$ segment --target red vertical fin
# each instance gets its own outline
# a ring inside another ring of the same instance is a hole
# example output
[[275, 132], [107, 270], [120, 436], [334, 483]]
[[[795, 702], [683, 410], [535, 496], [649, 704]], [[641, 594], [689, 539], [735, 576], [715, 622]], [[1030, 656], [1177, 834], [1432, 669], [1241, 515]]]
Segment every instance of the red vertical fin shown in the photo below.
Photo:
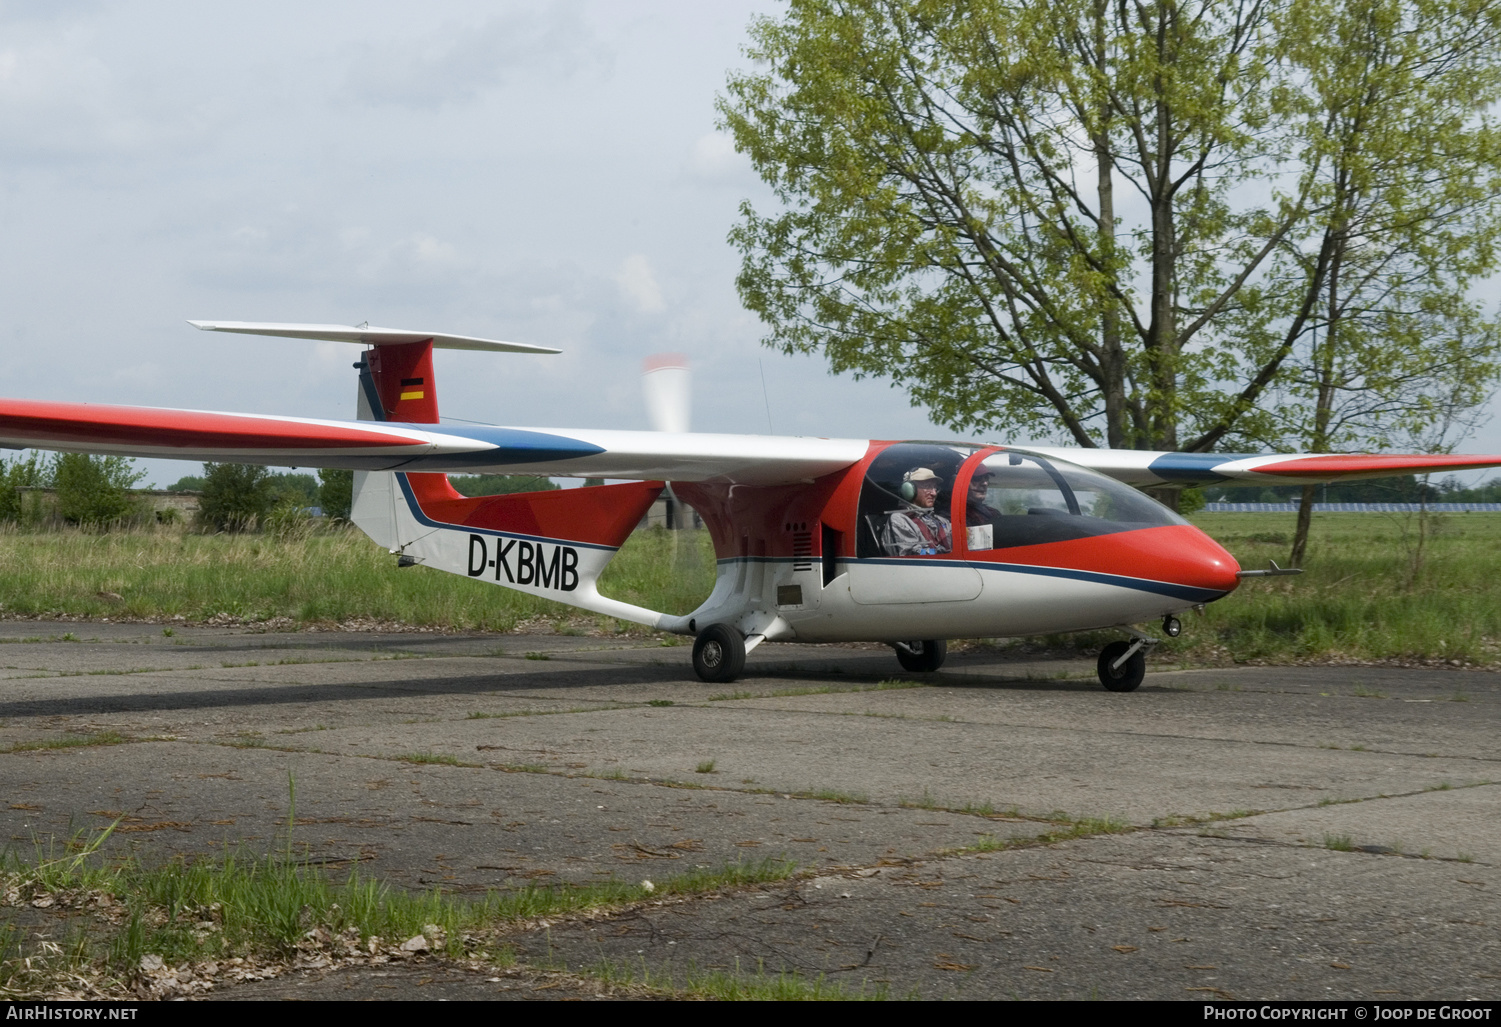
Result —
[[425, 340], [420, 342], [377, 346], [370, 351], [368, 362], [387, 420], [414, 423], [437, 423], [439, 419], [432, 363], [432, 341]]

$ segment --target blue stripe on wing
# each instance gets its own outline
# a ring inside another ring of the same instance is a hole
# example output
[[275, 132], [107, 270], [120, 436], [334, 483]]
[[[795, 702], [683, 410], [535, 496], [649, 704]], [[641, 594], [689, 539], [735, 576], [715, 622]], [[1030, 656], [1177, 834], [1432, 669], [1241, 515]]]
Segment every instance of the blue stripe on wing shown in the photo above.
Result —
[[[565, 436], [548, 433], [490, 426], [456, 425], [448, 423], [437, 424], [396, 424], [396, 426], [441, 433], [489, 443], [497, 449], [463, 454], [444, 455], [441, 459], [443, 466], [456, 464], [480, 466], [499, 464], [514, 464], [553, 461], [592, 456], [606, 451], [601, 447]], [[418, 457], [413, 464], [421, 464], [425, 458]]]
[[1210, 483], [1227, 480], [1224, 476], [1215, 473], [1214, 468], [1224, 463], [1247, 458], [1253, 454], [1228, 454], [1170, 453], [1153, 460], [1148, 466], [1149, 471], [1165, 481], [1190, 483]]

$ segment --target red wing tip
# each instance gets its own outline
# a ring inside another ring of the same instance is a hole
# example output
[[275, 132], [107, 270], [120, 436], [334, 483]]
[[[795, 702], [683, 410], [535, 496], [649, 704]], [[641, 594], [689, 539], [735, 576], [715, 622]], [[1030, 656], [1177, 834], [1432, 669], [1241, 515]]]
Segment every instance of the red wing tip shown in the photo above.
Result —
[[1385, 454], [1342, 455], [1336, 454], [1295, 458], [1275, 463], [1263, 464], [1253, 468], [1256, 473], [1285, 476], [1406, 471], [1412, 473], [1439, 470], [1459, 470], [1501, 466], [1501, 456], [1489, 455]]

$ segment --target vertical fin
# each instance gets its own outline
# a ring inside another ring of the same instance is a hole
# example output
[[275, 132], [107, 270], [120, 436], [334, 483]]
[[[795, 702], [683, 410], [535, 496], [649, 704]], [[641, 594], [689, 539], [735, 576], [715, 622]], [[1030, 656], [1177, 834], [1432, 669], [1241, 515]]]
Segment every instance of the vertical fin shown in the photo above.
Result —
[[419, 342], [382, 345], [367, 351], [366, 362], [386, 420], [414, 423], [439, 423], [438, 408], [432, 362], [432, 339]]

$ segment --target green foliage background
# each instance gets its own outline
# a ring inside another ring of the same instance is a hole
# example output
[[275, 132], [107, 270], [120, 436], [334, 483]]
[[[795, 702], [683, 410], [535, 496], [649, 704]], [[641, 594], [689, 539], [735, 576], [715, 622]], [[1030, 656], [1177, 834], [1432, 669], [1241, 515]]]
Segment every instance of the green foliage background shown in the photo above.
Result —
[[212, 530], [235, 533], [253, 530], [268, 516], [276, 501], [276, 489], [270, 473], [265, 467], [246, 464], [222, 463], [204, 463], [203, 487], [197, 517], [199, 526]]
[[1496, 315], [1477, 306], [1468, 290], [1497, 266], [1501, 169], [1494, 105], [1501, 94], [1501, 2], [1490, 0], [1156, 0], [1116, 5], [1097, 0], [795, 0], [751, 25], [750, 70], [732, 75], [719, 106], [723, 125], [777, 197], [769, 204], [744, 203], [730, 242], [742, 253], [739, 295], [768, 327], [767, 346], [824, 355], [834, 371], [890, 378], [944, 425], [1112, 447], [1199, 451], [1249, 445], [1325, 449], [1388, 442], [1440, 425], [1484, 397], [1496, 364]]

